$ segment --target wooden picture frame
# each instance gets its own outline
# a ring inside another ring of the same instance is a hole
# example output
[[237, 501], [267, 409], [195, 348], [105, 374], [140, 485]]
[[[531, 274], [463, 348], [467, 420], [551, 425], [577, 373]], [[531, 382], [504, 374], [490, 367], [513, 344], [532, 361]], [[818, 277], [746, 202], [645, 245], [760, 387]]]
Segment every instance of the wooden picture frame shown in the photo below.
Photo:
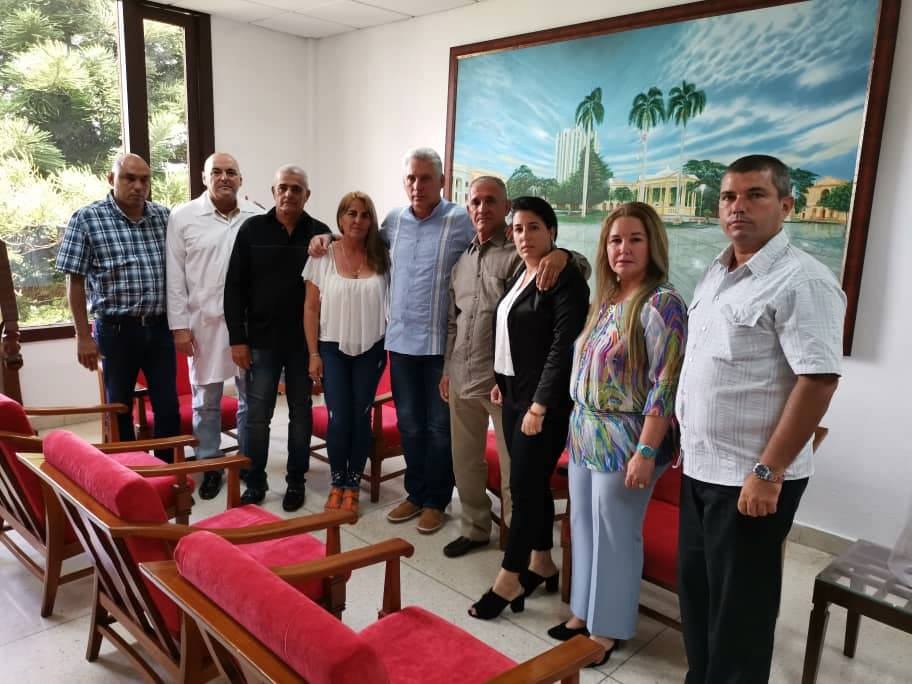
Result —
[[[846, 53], [834, 53], [848, 65], [844, 70], [854, 74], [851, 79], [848, 75], [838, 76], [839, 63], [824, 64], [808, 61], [797, 66], [807, 66], [802, 73], [794, 74], [795, 63], [785, 60], [780, 63], [789, 96], [800, 94], [798, 88], [806, 88], [808, 92], [828, 94], [826, 90], [813, 90], [822, 87], [820, 79], [833, 88], [829, 96], [843, 87], [856, 104], [850, 113], [857, 123], [857, 139], [853, 137], [856, 129], [844, 124], [845, 133], [839, 143], [841, 169], [850, 169], [849, 161], [854, 158], [853, 173], [840, 173], [838, 178], [826, 171], [834, 162], [819, 162], [820, 171], [813, 171], [810, 176], [812, 185], [792, 186], [800, 200], [801, 210], [794, 213], [786, 227], [792, 230], [822, 231], [818, 242], [798, 243], [829, 265], [840, 279], [848, 301], [844, 331], [844, 354], [849, 355], [851, 351], [878, 162], [899, 20], [901, 0], [838, 0], [838, 7], [827, 0], [707, 0], [653, 10], [453, 47], [450, 52], [449, 86], [445, 159], [446, 195], [455, 201], [463, 201], [471, 178], [490, 173], [503, 177], [506, 182], [511, 176], [508, 168], [476, 161], [464, 166], [462, 156], [471, 157], [462, 141], [472, 134], [472, 111], [467, 101], [473, 92], [480, 92], [484, 83], [481, 79], [473, 83], [461, 78], [460, 67], [468, 74], [473, 60], [488, 59], [490, 64], [511, 62], [512, 66], [499, 71], [508, 77], [498, 80], [499, 88], [489, 87], [475, 108], [478, 126], [473, 129], [479, 131], [501, 128], [499, 142], [509, 143], [514, 134], [521, 139], [526, 129], [516, 111], [531, 104], [517, 99], [513, 108], [507, 97], [522, 96], [523, 78], [533, 78], [542, 83], [558, 84], [553, 90], [559, 91], [559, 76], [548, 72], [549, 61], [542, 56], [534, 63], [543, 67], [527, 77], [516, 70], [517, 60], [532, 59], [533, 52], [518, 52], [548, 47], [553, 52], [556, 46], [569, 50], [586, 45], [587, 57], [592, 55], [592, 39], [600, 39], [606, 46], [623, 44], [627, 48], [610, 50], [613, 59], [597, 66], [607, 82], [612, 82], [611, 74], [625, 74], [638, 68], [637, 58], [646, 55], [647, 32], [629, 33], [642, 30], [693, 31], [695, 37], [699, 26], [702, 36], [713, 35], [705, 30], [713, 21], [730, 28], [750, 24], [763, 27], [766, 16], [777, 18], [778, 24], [770, 19], [766, 33], [751, 34], [752, 40], [742, 42], [752, 44], [757, 56], [755, 61], [758, 65], [771, 49], [777, 45], [775, 27], [789, 24], [793, 16], [796, 27], [801, 21], [807, 30], [807, 47], [816, 49], [822, 41], [816, 41], [812, 32], [816, 27], [808, 24], [808, 16], [829, 18], [843, 9], [846, 16], [840, 16], [846, 28], [857, 31], [859, 36], [852, 54], [847, 53], [852, 42], [828, 33], [823, 36], [833, 41], [843, 41], [837, 45]], [[663, 181], [667, 186], [652, 200], [662, 173], [648, 174], [646, 140], [640, 128], [643, 147], [641, 154], [641, 171], [633, 181], [625, 181], [616, 176], [617, 180], [613, 187], [611, 173], [601, 172], [610, 179], [600, 188], [607, 198], [600, 204], [605, 212], [615, 204], [614, 197], [623, 197], [623, 192], [633, 193], [637, 199], [649, 201], [666, 213], [670, 210], [678, 213], [666, 220], [671, 242], [674, 225], [698, 227], [712, 224], [712, 217], [702, 216], [712, 211], [702, 203], [704, 191], [713, 189], [704, 182], [696, 183], [700, 178], [687, 172], [688, 164], [700, 164], [709, 160], [709, 152], [701, 156], [702, 150], [696, 145], [689, 147], [685, 156], [684, 134], [688, 132], [688, 116], [680, 130], [673, 122], [663, 121], [649, 126], [649, 114], [647, 110], [645, 137], [658, 130], [658, 126], [670, 125], [681, 138], [680, 163], [673, 172], [677, 176], [676, 181]], [[564, 99], [563, 120], [571, 124], [564, 132], [571, 131], [575, 125], [583, 137], [577, 148], [589, 147], [601, 159], [597, 149], [599, 130], [610, 132], [610, 139], [629, 134], [633, 129], [634, 113], [631, 107], [629, 121], [615, 118], [608, 127], [599, 124], [598, 130], [590, 115], [587, 129], [579, 123], [577, 102]], [[753, 144], [752, 140], [745, 139], [742, 147], [730, 146], [711, 161], [718, 167], [726, 165], [739, 156], [754, 153], [764, 153], [778, 155], [799, 174], [806, 172], [799, 157], [798, 164], [786, 154], [778, 154], [773, 143]], [[668, 95], [675, 91], [679, 97], [676, 112], [679, 125], [681, 113], [680, 98], [689, 81], [696, 80], [698, 88], [700, 76], [685, 72], [691, 67], [685, 62], [685, 71], [661, 84]], [[559, 195], [558, 150], [558, 130], [552, 129], [554, 133], [554, 178], [547, 177], [550, 167], [540, 176], [532, 175], [546, 191], [533, 193], [548, 196], [548, 192]], [[691, 100], [691, 112], [698, 110], [693, 116], [691, 127], [696, 125], [705, 106], [729, 103], [723, 98], [712, 99], [717, 96], [707, 88], [706, 94], [701, 90], [702, 102]], [[563, 205], [571, 226], [578, 211], [583, 219], [591, 207], [591, 197], [579, 202], [568, 202]], [[588, 165], [584, 171], [583, 153], [571, 146], [571, 153], [580, 155], [577, 170], [582, 180], [575, 181], [588, 192], [593, 187]], [[836, 158], [836, 146], [831, 141], [821, 140], [815, 158], [828, 159], [822, 155], [832, 148], [831, 160]], [[819, 130], [831, 131], [834, 123], [831, 119], [816, 129], [813, 123], [801, 134], [808, 138]], [[824, 244], [831, 245], [825, 259], [806, 245]], [[740, 74], [733, 74], [732, 78], [740, 78], [746, 90], [752, 86], [743, 69]], [[618, 96], [627, 102], [631, 93], [617, 91], [608, 93], [608, 97]], [[710, 47], [706, 52], [715, 54], [721, 43], [705, 41]], [[498, 126], [500, 116], [512, 118], [512, 125]], [[718, 63], [713, 71], [703, 71], [718, 81]], [[700, 255], [701, 260], [711, 252], [712, 247], [708, 243]], [[748, 12], [756, 13], [742, 18], [751, 20], [742, 22], [737, 15]], [[645, 96], [650, 77], [647, 73], [642, 90]], [[674, 282], [675, 254], [672, 250], [672, 278]], [[763, 122], [758, 123], [760, 133], [776, 130], [762, 128]], [[839, 185], [843, 186], [837, 202], [835, 191]], [[513, 172], [513, 176], [523, 168], [530, 170], [524, 163]], [[524, 149], [516, 149], [516, 157], [521, 159]], [[870, 40], [870, 54], [865, 49], [867, 36]], [[731, 120], [743, 124], [745, 120], [743, 116]], [[552, 132], [538, 130], [540, 135], [549, 136]], [[585, 59], [575, 63], [585, 69]], [[763, 73], [779, 76], [778, 72], [771, 70]], [[809, 107], [815, 106], [815, 99], [809, 99]], [[637, 40], [643, 41], [636, 53]], [[461, 85], [464, 90], [461, 100], [459, 90]], [[575, 106], [578, 121], [573, 121]], [[696, 195], [699, 190], [699, 201], [697, 205]], [[783, 23], [783, 12], [788, 20]], [[614, 101], [605, 104], [614, 107]], [[724, 239], [717, 227], [716, 233]], [[827, 205], [840, 208], [831, 210]], [[585, 143], [592, 139], [591, 147]], [[572, 178], [568, 178], [564, 183], [570, 183]], [[834, 195], [826, 200], [832, 190]], [[588, 89], [579, 96], [586, 96]], [[626, 153], [619, 156], [631, 157]], [[547, 168], [540, 163], [539, 168]]]

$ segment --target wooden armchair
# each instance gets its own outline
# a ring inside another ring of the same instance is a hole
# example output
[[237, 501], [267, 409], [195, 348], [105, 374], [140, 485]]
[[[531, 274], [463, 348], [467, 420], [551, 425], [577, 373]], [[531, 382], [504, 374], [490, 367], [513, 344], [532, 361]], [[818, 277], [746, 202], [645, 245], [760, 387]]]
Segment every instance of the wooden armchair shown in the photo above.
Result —
[[[256, 506], [238, 506], [190, 525], [170, 524], [158, 497], [144, 475], [187, 475], [215, 469], [228, 468], [228, 505], [239, 503], [239, 469], [250, 464], [248, 458], [236, 455], [196, 462], [162, 465], [131, 470], [106, 457], [94, 447], [65, 431], [53, 431], [44, 439], [44, 459], [19, 457], [22, 462], [52, 490], [95, 566], [93, 606], [86, 657], [93, 662], [98, 656], [102, 638], [109, 639], [150, 682], [163, 681], [154, 664], [165, 672], [166, 681], [198, 682], [215, 676], [215, 667], [205, 659], [205, 650], [193, 625], [182, 627], [177, 606], [141, 576], [138, 566], [140, 562], [170, 560], [174, 543], [195, 530], [208, 529], [236, 544], [244, 544], [243, 552], [260, 563], [274, 567], [322, 558], [340, 551], [340, 524], [356, 522], [356, 515], [342, 511], [284, 520]], [[299, 589], [338, 616], [344, 605], [345, 576], [337, 573], [317, 580], [298, 582]], [[117, 622], [139, 645], [131, 645], [113, 626]], [[306, 533], [326, 529], [326, 544]], [[244, 582], [233, 589], [252, 590], [250, 583]]]
[[[369, 470], [364, 473], [364, 479], [369, 483], [370, 499], [373, 503], [378, 501], [380, 484], [406, 473], [404, 468], [386, 474], [382, 473], [382, 463], [385, 459], [399, 456], [404, 454], [398, 429], [396, 410], [392, 400], [390, 366], [388, 362], [377, 388], [377, 394], [373, 403], [371, 423], [374, 440], [369, 459]], [[328, 456], [322, 452], [326, 445], [329, 417], [328, 411], [325, 405], [312, 407], [312, 434], [323, 442], [311, 446], [311, 455], [318, 460], [328, 464]]]
[[[58, 586], [92, 574], [91, 566], [62, 575], [62, 562], [84, 552], [71, 526], [67, 523], [55, 498], [45, 497], [39, 479], [18, 460], [16, 452], [41, 453], [42, 441], [35, 436], [27, 415], [76, 415], [125, 412], [129, 409], [123, 405], [103, 405], [91, 407], [49, 407], [37, 409], [26, 409], [9, 397], [0, 394], [0, 541], [43, 585], [40, 613], [44, 618], [52, 613]], [[156, 465], [162, 463], [142, 449], [159, 448], [173, 448], [176, 459], [182, 459], [183, 448], [194, 443], [193, 438], [174, 438], [150, 442], [126, 443], [114, 442], [98, 447], [127, 467]], [[170, 517], [186, 520], [190, 510], [192, 479], [167, 476], [150, 479]], [[37, 563], [21, 544], [20, 538], [40, 555], [43, 561]], [[14, 530], [18, 537], [10, 535]]]
[[[184, 624], [195, 623], [225, 679], [232, 682], [307, 682], [311, 684], [333, 684], [341, 682], [375, 683], [470, 684], [493, 682], [500, 684], [532, 684], [548, 682], [579, 682], [579, 669], [600, 658], [605, 651], [592, 640], [580, 636], [519, 665], [456, 626], [419, 607], [400, 608], [399, 558], [411, 556], [414, 548], [401, 539], [393, 539], [317, 561], [270, 571], [215, 535], [200, 531], [179, 541], [172, 562], [143, 563], [141, 572], [179, 605], [184, 615]], [[308, 598], [290, 587], [287, 582], [309, 580], [361, 568], [379, 562], [386, 562], [386, 577], [379, 620], [357, 633], [316, 607]], [[231, 590], [241, 580], [256, 588], [246, 595]]]

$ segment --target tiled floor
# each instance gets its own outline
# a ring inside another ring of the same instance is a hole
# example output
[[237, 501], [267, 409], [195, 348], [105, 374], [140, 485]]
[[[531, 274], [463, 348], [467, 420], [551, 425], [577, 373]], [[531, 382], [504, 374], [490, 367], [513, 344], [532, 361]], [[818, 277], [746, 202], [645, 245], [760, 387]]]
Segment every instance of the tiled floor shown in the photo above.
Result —
[[[417, 604], [447, 618], [517, 660], [527, 659], [555, 645], [546, 635], [546, 629], [567, 616], [567, 607], [556, 597], [540, 593], [526, 603], [526, 611], [485, 623], [468, 617], [465, 609], [489, 587], [502, 558], [494, 545], [454, 561], [443, 556], [440, 548], [458, 534], [458, 499], [450, 507], [450, 522], [434, 536], [419, 535], [412, 521], [395, 527], [386, 521], [385, 513], [403, 498], [402, 480], [396, 479], [383, 484], [379, 503], [371, 504], [365, 492], [362, 499], [363, 518], [343, 531], [344, 550], [400, 535], [415, 546], [415, 556], [404, 561], [402, 580], [404, 604]], [[39, 618], [39, 584], [2, 548], [0, 560], [0, 682], [111, 682], [140, 681], [125, 659], [106, 641], [95, 664], [84, 660], [91, 582], [89, 578], [61, 587], [53, 617]], [[818, 682], [898, 684], [912, 682], [912, 637], [863, 619], [856, 658], [844, 658], [841, 649], [846, 613], [833, 607]], [[791, 542], [787, 554], [785, 584], [771, 681], [786, 684], [800, 681], [813, 578], [828, 563], [829, 555]], [[584, 671], [582, 681], [628, 684], [682, 682], [686, 669], [681, 634], [651, 619], [641, 617], [637, 637], [618, 650], [604, 668]], [[348, 606], [344, 614], [344, 622], [357, 630], [374, 621], [384, 578], [381, 567], [358, 571], [348, 585]], [[269, 491], [264, 506], [285, 517], [281, 505], [287, 412], [280, 402], [273, 425]], [[308, 478], [305, 512], [320, 512], [329, 486], [328, 465], [313, 460]], [[675, 596], [644, 584], [643, 601], [671, 615], [677, 612]], [[211, 502], [198, 502], [193, 517], [204, 517], [224, 507], [224, 493]], [[98, 440], [99, 429], [97, 422], [67, 427], [90, 440]]]

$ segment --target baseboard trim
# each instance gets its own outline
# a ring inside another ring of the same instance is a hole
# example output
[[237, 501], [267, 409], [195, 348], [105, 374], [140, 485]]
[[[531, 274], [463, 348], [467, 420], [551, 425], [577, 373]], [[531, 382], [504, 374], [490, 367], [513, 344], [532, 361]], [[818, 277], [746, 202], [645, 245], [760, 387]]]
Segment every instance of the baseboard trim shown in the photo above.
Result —
[[855, 540], [840, 536], [834, 533], [798, 523], [794, 523], [788, 536], [788, 540], [835, 555], [841, 555]]

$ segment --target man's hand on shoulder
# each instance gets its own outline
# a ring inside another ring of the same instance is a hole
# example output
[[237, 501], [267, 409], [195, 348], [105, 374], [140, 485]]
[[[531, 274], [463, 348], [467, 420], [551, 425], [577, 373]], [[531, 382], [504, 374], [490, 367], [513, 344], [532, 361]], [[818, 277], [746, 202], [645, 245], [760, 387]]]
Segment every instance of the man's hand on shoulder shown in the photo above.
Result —
[[562, 272], [569, 262], [569, 257], [567, 253], [561, 249], [554, 249], [541, 259], [536, 277], [536, 287], [542, 291], [546, 291], [554, 286]]
[[321, 257], [326, 254], [333, 239], [331, 234], [319, 234], [311, 238], [308, 249], [309, 256], [314, 257]]
[[763, 480], [752, 473], [747, 476], [743, 484], [737, 506], [740, 514], [750, 517], [762, 517], [773, 514], [777, 511], [778, 500], [782, 487], [782, 483]]

